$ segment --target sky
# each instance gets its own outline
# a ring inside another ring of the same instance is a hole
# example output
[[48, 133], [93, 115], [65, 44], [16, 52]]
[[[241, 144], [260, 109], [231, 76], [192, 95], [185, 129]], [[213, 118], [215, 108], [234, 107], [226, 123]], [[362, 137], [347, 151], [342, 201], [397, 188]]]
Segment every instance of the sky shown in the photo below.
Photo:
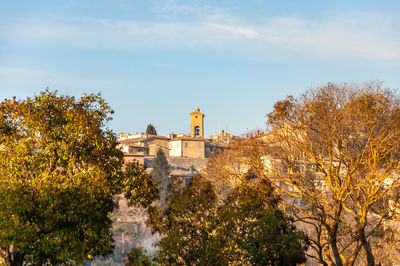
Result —
[[115, 133], [124, 132], [134, 133], [145, 131], [147, 124], [152, 123], [161, 135], [190, 132], [190, 114], [197, 105], [205, 115], [205, 136], [216, 135], [223, 129], [238, 136], [252, 130], [265, 128], [266, 114], [272, 111], [274, 103], [290, 95], [298, 96], [307, 89], [325, 85], [329, 82], [363, 83], [373, 81], [384, 81], [384, 87], [400, 89], [400, 0], [351, 0], [322, 1], [318, 0], [238, 0], [234, 1], [166, 0], [0, 0], [0, 101], [15, 96], [22, 99], [36, 95], [47, 88], [65, 95], [81, 96], [85, 93], [100, 93], [115, 111], [110, 127]]

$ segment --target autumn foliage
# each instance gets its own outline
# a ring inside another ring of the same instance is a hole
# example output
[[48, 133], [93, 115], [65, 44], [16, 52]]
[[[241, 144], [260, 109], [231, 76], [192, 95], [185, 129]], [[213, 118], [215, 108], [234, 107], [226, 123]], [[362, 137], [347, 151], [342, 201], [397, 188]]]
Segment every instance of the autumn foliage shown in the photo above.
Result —
[[332, 84], [319, 88], [309, 90], [298, 98], [290, 97], [275, 104], [274, 109], [268, 116], [268, 124], [270, 131], [266, 140], [269, 146], [268, 151], [265, 155], [268, 171], [278, 190], [284, 198], [285, 210], [291, 213], [308, 234], [312, 243], [309, 255], [323, 265], [374, 265], [378, 263], [391, 264], [396, 258], [396, 251], [399, 241], [397, 226], [399, 216], [400, 124], [400, 98], [394, 91], [382, 88], [380, 83], [369, 83], [362, 85]]
[[59, 264], [81, 263], [95, 256], [109, 253], [112, 249], [111, 221], [107, 215], [116, 207], [112, 196], [120, 192], [123, 178], [122, 168], [123, 156], [117, 145], [116, 136], [105, 127], [113, 111], [99, 95], [86, 95], [81, 98], [59, 95], [55, 92], [45, 91], [39, 95], [25, 100], [9, 99], [0, 103], [0, 255], [7, 265], [21, 265], [25, 263], [42, 264], [46, 263]]

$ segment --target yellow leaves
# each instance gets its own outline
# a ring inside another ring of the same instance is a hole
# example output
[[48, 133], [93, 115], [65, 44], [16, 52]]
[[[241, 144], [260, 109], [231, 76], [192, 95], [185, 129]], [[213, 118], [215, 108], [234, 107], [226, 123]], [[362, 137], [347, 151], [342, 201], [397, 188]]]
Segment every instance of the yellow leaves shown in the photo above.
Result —
[[217, 233], [215, 229], [213, 231], [209, 233], [209, 236], [216, 236]]

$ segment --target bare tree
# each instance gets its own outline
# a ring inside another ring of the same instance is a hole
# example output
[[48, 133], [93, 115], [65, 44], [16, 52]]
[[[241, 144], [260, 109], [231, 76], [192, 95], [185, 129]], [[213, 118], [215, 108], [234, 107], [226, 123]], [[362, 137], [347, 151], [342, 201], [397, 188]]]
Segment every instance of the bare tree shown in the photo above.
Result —
[[[268, 159], [268, 171], [284, 198], [285, 209], [296, 217], [309, 232], [314, 252], [309, 254], [325, 265], [344, 265], [363, 264], [374, 265], [383, 248], [395, 247], [398, 232], [393, 228], [397, 225], [398, 214], [399, 194], [400, 117], [399, 98], [392, 90], [383, 89], [376, 82], [361, 86], [354, 86], [333, 84], [313, 90], [309, 90], [297, 99], [290, 97], [275, 104], [273, 112], [267, 114], [270, 133], [269, 139], [272, 143], [266, 155]], [[379, 257], [387, 262], [394, 257]]]
[[244, 138], [239, 139], [232, 143], [222, 152], [211, 157], [206, 167], [201, 174], [212, 183], [216, 190], [218, 196], [222, 201], [226, 196], [231, 189], [238, 187], [247, 178], [249, 174], [258, 175], [258, 178], [268, 180], [267, 172], [265, 170], [264, 158], [269, 146], [264, 138], [265, 136], [264, 132], [257, 131], [248, 133]]

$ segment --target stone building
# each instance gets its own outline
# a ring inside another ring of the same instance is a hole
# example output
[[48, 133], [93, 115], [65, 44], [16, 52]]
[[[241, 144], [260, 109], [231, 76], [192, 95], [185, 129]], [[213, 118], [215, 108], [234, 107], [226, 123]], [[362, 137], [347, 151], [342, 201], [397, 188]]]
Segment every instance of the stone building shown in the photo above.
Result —
[[205, 147], [206, 140], [203, 138], [195, 138], [189, 137], [183, 136], [185, 137], [180, 137], [172, 139], [169, 142], [169, 156], [172, 157], [196, 158], [206, 158]]

